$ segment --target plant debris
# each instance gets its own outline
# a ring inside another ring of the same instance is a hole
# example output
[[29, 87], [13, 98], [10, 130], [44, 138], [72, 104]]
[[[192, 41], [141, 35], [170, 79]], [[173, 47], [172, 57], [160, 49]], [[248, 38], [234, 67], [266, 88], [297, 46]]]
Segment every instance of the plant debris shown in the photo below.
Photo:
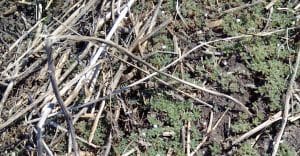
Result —
[[[298, 67], [300, 55], [299, 1], [258, 1], [166, 0], [114, 0], [110, 1], [86, 0], [52, 1], [14, 1], [0, 0], [0, 150], [3, 155], [116, 155], [238, 155], [300, 155], [299, 129], [300, 107]], [[54, 50], [49, 55], [49, 48]]]

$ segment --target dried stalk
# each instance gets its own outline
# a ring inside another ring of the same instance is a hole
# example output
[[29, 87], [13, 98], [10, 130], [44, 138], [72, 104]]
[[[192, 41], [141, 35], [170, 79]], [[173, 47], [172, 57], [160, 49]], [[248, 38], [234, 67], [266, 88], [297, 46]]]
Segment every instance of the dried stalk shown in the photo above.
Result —
[[65, 36], [57, 36], [55, 37], [56, 39], [61, 38], [65, 38], [73, 40], [78, 40], [83, 41], [81, 40], [101, 42], [116, 48], [121, 52], [125, 54], [135, 60], [143, 64], [152, 70], [155, 71], [154, 75], [156, 75], [158, 73], [164, 76], [168, 77], [177, 81], [181, 83], [200, 90], [214, 95], [226, 98], [234, 102], [239, 105], [242, 109], [244, 111], [250, 115], [252, 115], [252, 114], [244, 104], [243, 104], [238, 100], [228, 95], [202, 87], [192, 83], [178, 78], [172, 75], [166, 73], [161, 70], [156, 69], [155, 67], [136, 56], [126, 49], [113, 42], [98, 38], [85, 36], [78, 36], [69, 35]]
[[60, 95], [59, 90], [55, 76], [55, 69], [54, 64], [52, 58], [52, 51], [51, 44], [48, 38], [46, 38], [45, 43], [45, 50], [47, 54], [47, 59], [49, 71], [49, 75], [53, 90], [53, 91], [58, 102], [64, 115], [71, 135], [73, 148], [74, 152], [76, 156], [79, 156], [79, 151], [77, 143], [75, 137], [76, 137], [75, 132], [75, 130], [72, 122], [72, 118], [70, 114], [65, 106], [62, 98]]

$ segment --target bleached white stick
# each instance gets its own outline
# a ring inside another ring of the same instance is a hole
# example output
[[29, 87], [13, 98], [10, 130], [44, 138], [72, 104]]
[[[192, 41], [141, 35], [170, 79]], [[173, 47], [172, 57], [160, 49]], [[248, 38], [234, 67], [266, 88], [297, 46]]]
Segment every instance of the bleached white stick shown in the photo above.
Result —
[[43, 131], [43, 127], [48, 116], [51, 112], [54, 107], [54, 104], [52, 103], [48, 103], [50, 104], [45, 105], [42, 110], [41, 115], [41, 117], [37, 125], [37, 147], [38, 155], [41, 155], [43, 152], [43, 147], [46, 147], [44, 146], [43, 145], [42, 137]]
[[[127, 5], [128, 6], [124, 8], [118, 18], [114, 24], [112, 28], [105, 39], [106, 40], [111, 40], [112, 37], [115, 32], [120, 24], [122, 20], [123, 20], [130, 8], [133, 4], [136, 1], [134, 0], [130, 0]], [[103, 52], [105, 50], [106, 46], [105, 44], [102, 44], [93, 57], [92, 59], [91, 57], [90, 65], [91, 65], [95, 64], [98, 59]], [[89, 74], [87, 74], [87, 78], [89, 78], [91, 76], [92, 72], [89, 72]]]
[[[106, 40], [110, 40], [117, 29], [121, 22], [125, 17], [130, 8], [133, 4], [136, 1], [134, 0], [130, 0], [127, 4], [127, 5], [122, 11], [118, 18], [115, 22], [112, 28], [105, 39]], [[103, 52], [106, 48], [106, 45], [102, 43], [100, 47], [90, 60], [90, 62], [89, 66], [93, 66], [97, 61]], [[80, 79], [74, 90], [79, 91], [82, 86], [84, 81], [87, 80], [91, 79], [93, 74], [95, 70], [91, 70], [93, 71], [90, 71], [84, 76]]]
[[51, 112], [54, 106], [54, 104], [52, 103], [45, 105], [42, 110], [41, 115], [41, 117], [37, 125], [38, 128], [42, 129], [45, 122], [48, 116]]

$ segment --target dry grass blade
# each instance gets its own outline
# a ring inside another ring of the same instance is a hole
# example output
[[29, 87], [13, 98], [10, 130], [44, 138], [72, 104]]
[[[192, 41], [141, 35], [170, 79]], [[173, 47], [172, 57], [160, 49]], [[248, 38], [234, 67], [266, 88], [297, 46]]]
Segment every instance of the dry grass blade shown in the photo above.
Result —
[[[300, 118], [300, 97], [298, 65], [300, 61], [300, 52], [296, 51], [299, 38], [299, 0], [289, 1], [268, 0], [239, 1], [149, 0], [76, 0], [43, 2], [39, 1], [0, 1], [0, 54], [0, 90], [0, 153], [11, 155], [66, 155], [158, 155], [245, 155], [280, 154], [299, 153], [300, 141], [294, 139], [300, 127], [297, 123]], [[49, 104], [54, 104], [50, 109]]]

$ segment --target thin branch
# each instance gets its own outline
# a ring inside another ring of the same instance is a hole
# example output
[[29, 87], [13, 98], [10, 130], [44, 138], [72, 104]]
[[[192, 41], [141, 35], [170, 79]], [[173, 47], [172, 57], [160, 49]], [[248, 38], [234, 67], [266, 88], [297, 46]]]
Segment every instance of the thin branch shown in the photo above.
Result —
[[53, 91], [58, 102], [60, 106], [66, 120], [72, 139], [72, 143], [74, 152], [76, 156], [79, 156], [79, 151], [77, 143], [75, 137], [76, 137], [75, 132], [75, 130], [72, 123], [72, 118], [70, 114], [65, 106], [62, 98], [59, 93], [59, 90], [55, 76], [55, 69], [54, 64], [52, 58], [52, 51], [51, 44], [48, 37], [47, 39], [46, 37], [45, 44], [45, 49], [47, 54], [47, 58], [49, 73], [50, 80], [52, 85]]

